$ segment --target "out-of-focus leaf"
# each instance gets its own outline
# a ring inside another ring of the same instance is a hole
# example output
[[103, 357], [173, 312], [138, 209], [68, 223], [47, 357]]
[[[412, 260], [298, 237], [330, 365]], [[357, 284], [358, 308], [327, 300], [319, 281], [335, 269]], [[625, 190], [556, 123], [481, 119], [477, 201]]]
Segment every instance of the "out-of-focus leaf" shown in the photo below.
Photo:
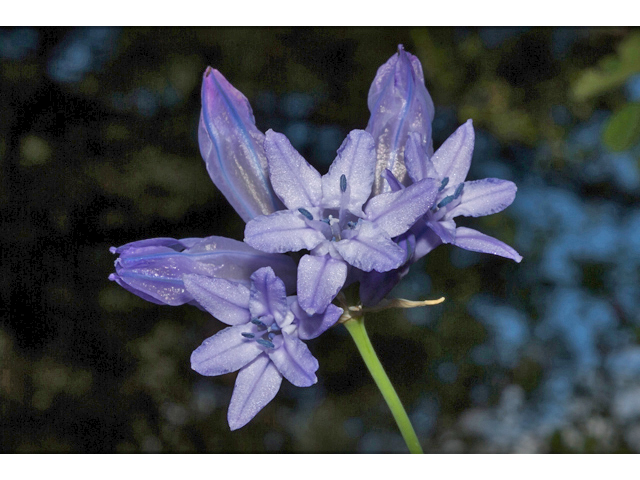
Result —
[[634, 33], [627, 37], [619, 44], [616, 55], [610, 55], [601, 59], [597, 67], [585, 70], [582, 74], [573, 84], [571, 88], [571, 92], [574, 99], [578, 101], [583, 101], [603, 93], [609, 90], [620, 86], [632, 75], [640, 71], [640, 33]]
[[628, 149], [638, 142], [640, 138], [640, 103], [631, 103], [626, 105], [615, 113], [608, 121], [603, 131], [602, 138], [603, 143], [611, 150], [616, 151], [622, 151]]

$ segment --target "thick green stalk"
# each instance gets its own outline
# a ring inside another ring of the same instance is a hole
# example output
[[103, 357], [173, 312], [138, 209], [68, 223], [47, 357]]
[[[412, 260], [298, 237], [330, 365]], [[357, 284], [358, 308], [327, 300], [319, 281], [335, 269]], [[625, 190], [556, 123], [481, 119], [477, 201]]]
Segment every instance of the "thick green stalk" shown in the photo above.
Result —
[[374, 350], [365, 328], [364, 323], [364, 317], [358, 317], [347, 320], [344, 324], [351, 335], [363, 359], [392, 413], [400, 431], [411, 453], [423, 453], [420, 443], [403, 406], [394, 388], [384, 370]]

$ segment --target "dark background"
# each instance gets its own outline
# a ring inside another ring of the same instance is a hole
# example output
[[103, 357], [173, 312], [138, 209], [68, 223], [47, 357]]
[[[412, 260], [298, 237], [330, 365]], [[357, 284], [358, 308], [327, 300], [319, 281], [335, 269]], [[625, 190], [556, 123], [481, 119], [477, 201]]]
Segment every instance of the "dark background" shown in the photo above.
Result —
[[367, 91], [378, 67], [402, 44], [423, 63], [427, 86], [435, 102], [434, 141], [436, 147], [464, 121], [473, 117], [477, 137], [470, 179], [497, 177], [515, 181], [520, 189], [513, 205], [501, 214], [462, 222], [511, 244], [525, 257], [522, 263], [441, 246], [418, 265], [392, 295], [415, 299], [447, 297], [445, 304], [427, 309], [371, 315], [367, 323], [373, 341], [427, 452], [640, 452], [640, 316], [636, 307], [640, 292], [640, 146], [640, 31], [623, 28], [251, 29], [8, 28], [0, 30], [0, 207], [1, 215], [0, 452], [405, 452], [391, 416], [343, 327], [336, 327], [308, 345], [320, 362], [318, 385], [300, 390], [285, 382], [279, 394], [248, 426], [231, 434], [225, 419], [235, 374], [207, 379], [190, 370], [189, 353], [222, 325], [194, 307], [161, 307], [141, 300], [108, 280], [115, 258], [107, 248], [143, 238], [225, 236], [241, 240], [244, 224], [209, 180], [197, 144], [201, 76], [208, 64], [218, 69], [251, 100], [259, 129], [283, 131], [309, 161], [324, 173], [346, 133], [368, 124]]

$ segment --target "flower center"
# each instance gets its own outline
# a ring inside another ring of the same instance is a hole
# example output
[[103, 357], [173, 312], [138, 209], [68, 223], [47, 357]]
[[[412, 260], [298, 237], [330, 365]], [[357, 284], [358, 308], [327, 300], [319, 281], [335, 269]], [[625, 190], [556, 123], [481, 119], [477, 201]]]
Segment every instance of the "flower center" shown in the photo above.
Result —
[[[270, 349], [275, 349], [276, 347], [273, 341], [276, 335], [281, 335], [282, 331], [280, 328], [270, 315], [252, 319], [251, 322], [255, 327], [252, 332], [242, 332], [241, 335], [249, 340], [253, 340], [263, 347]], [[267, 316], [271, 322], [268, 326], [263, 320], [267, 320]]]
[[[436, 221], [440, 220], [445, 216], [448, 211], [458, 205], [459, 205], [464, 187], [464, 182], [461, 182], [456, 188], [452, 195], [448, 195], [443, 198], [435, 205], [430, 209], [431, 218]], [[440, 193], [444, 190], [449, 181], [449, 177], [445, 177], [442, 181], [441, 185], [438, 190]]]
[[[321, 219], [316, 220], [311, 212], [304, 208], [298, 208], [298, 212], [309, 222], [307, 224], [313, 228], [322, 232], [329, 241], [338, 241], [342, 240], [342, 234], [345, 229], [354, 229], [359, 219], [349, 212], [348, 208], [350, 196], [349, 186], [347, 180], [346, 175], [342, 174], [339, 180], [339, 185], [341, 194], [340, 199], [340, 205], [338, 209], [321, 209]], [[333, 215], [337, 213], [337, 218]]]

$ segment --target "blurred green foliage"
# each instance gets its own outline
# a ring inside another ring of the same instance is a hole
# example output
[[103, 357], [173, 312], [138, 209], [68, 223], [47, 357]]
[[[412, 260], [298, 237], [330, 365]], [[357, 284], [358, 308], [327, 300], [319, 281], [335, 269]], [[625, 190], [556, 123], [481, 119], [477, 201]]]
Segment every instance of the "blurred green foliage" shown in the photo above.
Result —
[[621, 39], [614, 54], [605, 56], [599, 60], [597, 66], [583, 70], [572, 84], [572, 95], [578, 101], [588, 100], [621, 86], [630, 76], [640, 71], [640, 33], [636, 32]]
[[614, 113], [608, 121], [603, 132], [602, 137], [604, 145], [614, 151], [623, 151], [628, 149], [636, 144], [640, 138], [640, 103], [628, 103]]

